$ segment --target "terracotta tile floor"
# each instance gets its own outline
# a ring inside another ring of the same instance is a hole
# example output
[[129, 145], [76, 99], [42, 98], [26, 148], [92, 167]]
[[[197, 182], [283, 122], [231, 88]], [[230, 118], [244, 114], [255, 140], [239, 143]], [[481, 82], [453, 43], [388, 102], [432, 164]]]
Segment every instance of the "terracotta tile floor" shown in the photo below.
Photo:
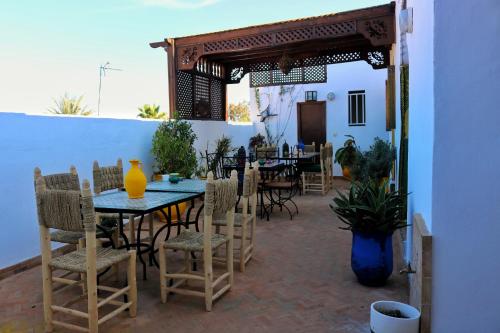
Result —
[[[258, 220], [257, 245], [254, 258], [250, 261], [245, 274], [235, 272], [235, 285], [233, 290], [215, 303], [212, 312], [205, 312], [202, 299], [178, 295], [170, 296], [168, 304], [161, 304], [159, 294], [158, 269], [148, 267], [148, 280], [144, 281], [138, 273], [139, 302], [137, 318], [132, 319], [122, 314], [100, 327], [101, 332], [244, 332], [369, 332], [369, 306], [371, 302], [383, 299], [407, 301], [405, 278], [395, 273], [384, 288], [368, 288], [358, 284], [350, 268], [351, 233], [337, 229], [342, 224], [327, 207], [335, 191], [325, 196], [307, 194], [296, 199], [301, 213], [291, 221], [286, 213], [274, 212], [270, 221]], [[41, 284], [41, 271], [39, 267], [0, 281], [0, 332], [43, 332]], [[337, 186], [346, 187], [346, 182], [338, 182]]]

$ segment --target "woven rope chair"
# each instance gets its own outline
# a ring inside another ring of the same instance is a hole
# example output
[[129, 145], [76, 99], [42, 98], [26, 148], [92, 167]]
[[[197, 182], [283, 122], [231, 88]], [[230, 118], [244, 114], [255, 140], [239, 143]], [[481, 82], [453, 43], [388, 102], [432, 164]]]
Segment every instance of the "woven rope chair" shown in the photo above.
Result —
[[[205, 306], [207, 311], [211, 311], [212, 303], [232, 287], [233, 283], [233, 245], [234, 223], [234, 210], [237, 199], [237, 189], [238, 185], [237, 172], [233, 169], [230, 179], [223, 179], [215, 180], [212, 172], [208, 172], [204, 203], [204, 232], [197, 232], [185, 230], [179, 235], [166, 241], [161, 241], [159, 245], [160, 278], [161, 290], [161, 302], [166, 303], [169, 292], [201, 297], [205, 298]], [[184, 251], [184, 267], [181, 271], [174, 273], [167, 273], [167, 250]], [[213, 252], [225, 244], [226, 254], [226, 270], [220, 275], [215, 277], [213, 271]], [[213, 217], [225, 213], [227, 229], [226, 235], [214, 234], [212, 230], [212, 223]], [[204, 273], [199, 275], [191, 270], [190, 252], [202, 252]], [[187, 286], [190, 280], [204, 281], [204, 291], [196, 290]], [[168, 286], [168, 279], [173, 279], [173, 284]], [[228, 281], [222, 285], [222, 281]]]
[[302, 179], [303, 193], [305, 194], [308, 192], [321, 192], [322, 195], [324, 195], [328, 192], [329, 188], [327, 158], [328, 160], [328, 149], [322, 143], [320, 146], [320, 164], [316, 164], [305, 167], [302, 170]]
[[[42, 176], [41, 174], [35, 174], [35, 178], [39, 176], [43, 178], [45, 185], [48, 190], [63, 190], [80, 191], [79, 178], [75, 167], [71, 165], [69, 173], [62, 173]], [[85, 235], [84, 231], [56, 230], [50, 233], [51, 241], [56, 242], [76, 245], [78, 249], [83, 246]], [[118, 228], [112, 226], [103, 226], [97, 230], [97, 238], [111, 238]]]
[[[117, 159], [117, 165], [100, 167], [98, 161], [94, 161], [93, 166], [93, 177], [94, 191], [95, 195], [100, 195], [102, 192], [114, 190], [122, 190], [124, 186], [123, 164], [121, 159]], [[135, 223], [136, 216], [132, 214], [125, 214], [124, 218], [128, 220], [128, 224], [129, 238], [132, 243], [136, 242]], [[147, 214], [148, 222], [149, 239], [141, 239], [141, 242], [151, 241], [153, 239], [154, 227], [153, 214]], [[106, 214], [100, 213], [101, 221], [113, 221], [118, 224], [119, 214], [110, 213]]]
[[[39, 168], [35, 168], [35, 188], [42, 258], [43, 296], [44, 309], [45, 331], [52, 332], [55, 326], [67, 329], [94, 333], [98, 333], [98, 326], [120, 313], [128, 309], [130, 317], [135, 317], [137, 304], [136, 274], [136, 258], [135, 251], [130, 251], [107, 248], [97, 247], [96, 232], [96, 218], [89, 181], [84, 180], [82, 191], [74, 189], [77, 178], [76, 170], [71, 181], [66, 183], [66, 189], [52, 189], [53, 183], [59, 176], [51, 177], [47, 176], [43, 177]], [[85, 236], [85, 247], [52, 259], [49, 228], [73, 232], [83, 232]], [[123, 261], [128, 262], [127, 286], [121, 289], [97, 285], [97, 272], [118, 264]], [[70, 300], [61, 305], [55, 305], [53, 301], [53, 283], [63, 283], [69, 287], [86, 285], [86, 293]], [[88, 328], [53, 319], [56, 312], [75, 317], [88, 319]], [[55, 270], [84, 274], [85, 280], [75, 280], [53, 276]], [[99, 318], [99, 308], [106, 304], [115, 305], [117, 309]], [[87, 301], [87, 312], [68, 307], [86, 297]], [[129, 302], [120, 302], [115, 299], [126, 292], [129, 298]], [[97, 290], [113, 293], [104, 299], [97, 296]]]
[[[245, 272], [245, 266], [252, 257], [253, 253], [255, 236], [256, 225], [257, 195], [259, 183], [259, 173], [258, 166], [252, 169], [249, 168], [249, 164], [247, 162], [244, 173], [242, 196], [243, 198], [242, 212], [235, 214], [234, 223], [235, 230], [239, 230], [239, 234], [234, 234], [234, 239], [239, 239], [239, 246], [235, 244], [235, 248], [238, 252], [238, 257], [234, 261], [238, 263], [241, 272]], [[212, 223], [216, 228], [216, 233], [219, 234], [220, 227], [227, 227], [227, 220], [223, 217], [215, 217]], [[225, 262], [225, 259], [221, 258], [214, 258], [214, 260]]]

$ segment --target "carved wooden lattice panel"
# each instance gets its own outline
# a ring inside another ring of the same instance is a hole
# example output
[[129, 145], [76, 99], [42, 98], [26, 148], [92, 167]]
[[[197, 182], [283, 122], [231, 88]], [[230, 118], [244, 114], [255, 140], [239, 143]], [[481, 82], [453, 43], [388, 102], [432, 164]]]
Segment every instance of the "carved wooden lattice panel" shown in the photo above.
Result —
[[271, 44], [273, 39], [272, 34], [268, 33], [269, 34], [265, 34], [252, 36], [241, 38], [238, 41], [238, 48], [246, 48], [264, 46], [269, 45]]
[[193, 75], [182, 71], [177, 71], [177, 112], [179, 113], [179, 117], [183, 119], [191, 119], [193, 112], [193, 89], [192, 91], [193, 83]]
[[194, 113], [194, 118], [201, 118], [205, 119], [210, 118], [211, 114], [210, 105], [210, 79], [204, 76], [194, 75], [195, 82], [194, 89], [194, 103], [193, 107]]
[[279, 43], [287, 43], [299, 41], [309, 39], [313, 37], [313, 29], [311, 28], [303, 28], [305, 29], [301, 29], [291, 30], [279, 33], [276, 34], [276, 42]]
[[316, 37], [326, 37], [337, 36], [354, 33], [356, 30], [356, 25], [354, 21], [348, 21], [344, 22], [333, 24], [318, 26], [316, 28]]
[[313, 26], [283, 31], [269, 32], [248, 36], [236, 38], [216, 40], [204, 43], [203, 50], [205, 54], [216, 53], [223, 51], [231, 51], [259, 47], [267, 47], [279, 44], [293, 43], [300, 41], [309, 40], [315, 38], [331, 38], [339, 36], [347, 35], [356, 33], [356, 21], [345, 21], [343, 22]]
[[282, 72], [279, 70], [273, 70], [272, 73], [272, 83], [281, 85], [282, 84], [293, 84], [303, 82], [303, 74], [304, 68], [294, 68], [286, 75]]
[[202, 75], [197, 75], [193, 73], [181, 71], [177, 71], [177, 111], [181, 119], [204, 119], [225, 120], [225, 85], [223, 81], [219, 79]]
[[253, 72], [250, 73], [250, 87], [257, 87], [279, 85], [296, 84], [319, 83], [327, 82], [326, 65], [319, 65], [321, 66], [303, 67], [299, 67], [293, 68], [286, 76], [280, 69], [274, 69], [265, 71]]
[[204, 49], [205, 53], [222, 51], [232, 49], [237, 47], [238, 43], [236, 39], [232, 39], [228, 40], [223, 40], [215, 41], [207, 43], [204, 44]]
[[211, 100], [210, 98], [211, 119], [218, 120], [225, 120], [225, 84], [220, 80], [215, 79], [211, 79], [210, 90], [210, 94]]
[[309, 82], [326, 82], [327, 80], [327, 75], [326, 66], [313, 66], [309, 67], [305, 67], [303, 73], [304, 77], [304, 81]]

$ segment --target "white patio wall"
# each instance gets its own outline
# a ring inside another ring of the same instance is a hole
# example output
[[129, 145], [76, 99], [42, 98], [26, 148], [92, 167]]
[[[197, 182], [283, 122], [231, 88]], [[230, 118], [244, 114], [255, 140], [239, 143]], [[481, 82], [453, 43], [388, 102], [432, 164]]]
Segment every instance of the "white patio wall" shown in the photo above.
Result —
[[[408, 201], [409, 222], [415, 212], [421, 213], [425, 220], [429, 229], [432, 230], [432, 185], [433, 179], [432, 170], [434, 135], [434, 73], [433, 69], [434, 63], [433, 45], [434, 41], [434, 7], [433, 0], [409, 0], [406, 6], [414, 8], [414, 20], [413, 33], [407, 34], [407, 40], [409, 56], [409, 125], [408, 187], [410, 193]], [[399, 81], [399, 67], [398, 69], [398, 83]]]
[[500, 273], [500, 262], [496, 258], [500, 250], [499, 234], [500, 201], [498, 173], [500, 162], [498, 151], [500, 144], [500, 115], [497, 111], [500, 69], [498, 36], [500, 32], [500, 3], [496, 0], [461, 1], [447, 0], [408, 0], [408, 6], [413, 8], [414, 31], [408, 37], [410, 74], [409, 175], [409, 218], [415, 213], [422, 213], [433, 236], [432, 332], [477, 333], [500, 332], [500, 291], [498, 284]]
[[498, 97], [500, 86], [500, 61], [498, 57], [500, 50], [500, 1], [494, 0], [458, 1], [450, 0], [436, 0], [434, 4], [435, 18], [434, 43], [434, 130], [432, 231], [435, 238], [433, 264], [433, 332], [500, 332], [500, 290], [498, 286], [500, 278], [500, 240], [500, 179], [498, 175], [500, 168], [500, 118]]
[[[281, 140], [280, 145], [286, 140], [290, 145], [297, 144], [297, 103], [305, 101], [305, 91], [317, 91], [318, 101], [326, 101], [326, 110], [327, 124], [326, 139], [333, 143], [334, 150], [338, 149], [346, 139], [345, 135], [349, 134], [354, 136], [358, 145], [364, 150], [368, 149], [376, 136], [386, 140], [390, 140], [390, 134], [386, 130], [385, 95], [385, 81], [387, 77], [387, 69], [375, 70], [364, 61], [348, 63], [336, 64], [327, 66], [327, 82], [302, 85], [295, 85], [293, 93], [285, 93], [281, 104], [279, 94], [280, 86], [260, 88], [261, 111], [265, 109], [269, 103], [268, 93], [272, 95], [271, 102], [271, 113], [278, 113], [278, 117], [269, 118], [270, 128], [274, 136], [279, 130], [280, 134], [284, 130], [285, 134], [283, 140]], [[348, 126], [348, 92], [354, 90], [366, 90], [366, 126]], [[257, 108], [255, 98], [255, 92], [251, 89], [251, 103], [252, 115], [256, 122], [258, 131], [265, 135], [264, 126], [256, 115]], [[342, 175], [340, 165], [335, 164], [334, 175]], [[327, 101], [327, 95], [330, 91], [336, 95], [334, 101]], [[291, 99], [293, 100], [292, 107], [288, 107]], [[292, 86], [284, 86], [288, 88]]]
[[[144, 170], [150, 175], [153, 158], [150, 153], [152, 136], [159, 123], [158, 121], [131, 120], [81, 117], [35, 116], [16, 113], [0, 113], [0, 151], [2, 155], [0, 166], [0, 223], [2, 230], [0, 234], [0, 268], [11, 265], [39, 254], [38, 229], [34, 196], [33, 177], [33, 168], [38, 165], [45, 174], [68, 171], [71, 165], [76, 165], [81, 180], [86, 179], [92, 180], [92, 162], [97, 160], [104, 165], [114, 164], [120, 156], [124, 161], [125, 173], [128, 169], [128, 159], [138, 158], [144, 162]], [[247, 145], [249, 137], [254, 134], [254, 127], [231, 125], [224, 122], [208, 121], [210, 122], [193, 121], [193, 127], [199, 138], [196, 143], [196, 149], [205, 149], [207, 140], [212, 142], [223, 134], [231, 136], [235, 145]]]

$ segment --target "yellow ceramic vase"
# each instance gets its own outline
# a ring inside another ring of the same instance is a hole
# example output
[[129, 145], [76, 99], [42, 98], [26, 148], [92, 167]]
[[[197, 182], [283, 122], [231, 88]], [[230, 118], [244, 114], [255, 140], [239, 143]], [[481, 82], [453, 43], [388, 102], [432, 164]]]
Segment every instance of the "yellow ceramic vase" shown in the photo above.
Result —
[[146, 188], [147, 181], [146, 177], [141, 169], [139, 165], [141, 161], [137, 160], [130, 160], [131, 168], [128, 172], [125, 177], [125, 188], [127, 192], [130, 199], [134, 199], [143, 198]]
[[[174, 205], [171, 208], [171, 221], [172, 223], [176, 223], [179, 219], [177, 215], [177, 211]], [[187, 207], [187, 202], [183, 202], [178, 204], [179, 210], [180, 215], [182, 215], [185, 211]], [[163, 213], [157, 212], [156, 215], [161, 221], [166, 223], [167, 221]], [[168, 208], [164, 208], [163, 210], [168, 216]]]

